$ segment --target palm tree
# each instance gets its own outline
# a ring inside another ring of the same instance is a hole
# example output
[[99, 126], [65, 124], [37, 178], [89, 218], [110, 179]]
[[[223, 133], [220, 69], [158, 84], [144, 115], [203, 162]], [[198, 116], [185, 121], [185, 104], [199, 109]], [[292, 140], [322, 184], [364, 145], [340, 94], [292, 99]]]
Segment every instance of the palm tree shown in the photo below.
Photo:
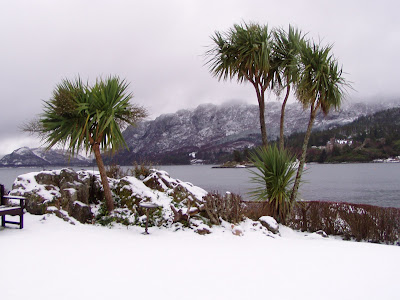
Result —
[[295, 181], [291, 197], [292, 202], [296, 199], [300, 181], [302, 174], [306, 156], [307, 148], [313, 124], [318, 111], [321, 110], [326, 115], [332, 107], [336, 109], [340, 107], [344, 93], [344, 87], [348, 85], [342, 75], [342, 69], [338, 67], [337, 61], [331, 53], [332, 46], [323, 47], [314, 43], [303, 43], [301, 49], [301, 64], [302, 68], [296, 90], [296, 97], [303, 104], [304, 108], [310, 108], [310, 115], [308, 124], [303, 143], [302, 153]]
[[269, 86], [274, 76], [275, 69], [271, 64], [272, 36], [268, 29], [268, 26], [262, 26], [253, 23], [245, 24], [241, 25], [235, 24], [230, 30], [225, 33], [216, 32], [212, 37], [214, 47], [207, 51], [205, 55], [212, 57], [206, 62], [210, 67], [210, 72], [220, 80], [232, 79], [236, 77], [239, 83], [246, 81], [250, 82], [255, 88], [259, 107], [259, 119], [263, 145], [266, 147], [268, 143], [265, 122], [265, 91]]
[[278, 86], [278, 88], [274, 88], [280, 93], [286, 87], [286, 94], [281, 107], [280, 130], [279, 147], [282, 151], [284, 148], [284, 129], [285, 107], [291, 91], [291, 85], [296, 84], [299, 74], [300, 67], [299, 62], [300, 48], [302, 43], [304, 43], [304, 36], [301, 31], [289, 25], [289, 29], [287, 33], [284, 29], [278, 29], [274, 31], [273, 55], [274, 65], [276, 65], [278, 69], [277, 75], [275, 79]]
[[94, 153], [100, 174], [105, 195], [107, 210], [112, 212], [114, 205], [104, 165], [100, 151], [110, 149], [114, 151], [126, 144], [120, 129], [130, 124], [134, 125], [138, 120], [147, 116], [147, 112], [144, 108], [133, 105], [129, 102], [133, 95], [127, 92], [128, 85], [125, 80], [110, 76], [106, 80], [98, 79], [93, 87], [83, 83], [79, 77], [73, 81], [66, 79], [56, 86], [51, 99], [44, 102], [44, 111], [38, 120], [25, 127], [25, 130], [38, 134], [44, 141], [48, 149], [59, 144], [68, 149], [72, 155], [77, 154], [80, 150], [84, 150], [88, 153]]
[[290, 198], [296, 172], [295, 157], [286, 150], [278, 149], [275, 145], [267, 148], [261, 147], [251, 154], [251, 161], [257, 169], [257, 171], [249, 170], [254, 175], [251, 179], [257, 186], [257, 188], [253, 189], [250, 194], [257, 200], [263, 200], [268, 199], [272, 212], [273, 217], [280, 223], [285, 224], [286, 217], [290, 214], [291, 209], [294, 203]]

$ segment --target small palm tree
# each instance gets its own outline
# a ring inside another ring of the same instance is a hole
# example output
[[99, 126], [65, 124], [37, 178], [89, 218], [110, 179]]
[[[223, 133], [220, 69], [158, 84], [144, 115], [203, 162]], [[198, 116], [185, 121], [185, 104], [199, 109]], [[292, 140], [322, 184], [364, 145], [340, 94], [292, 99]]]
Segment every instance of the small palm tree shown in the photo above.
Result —
[[138, 120], [147, 116], [147, 112], [144, 108], [133, 105], [129, 102], [133, 95], [127, 92], [128, 85], [125, 80], [110, 76], [106, 80], [98, 79], [93, 87], [83, 83], [79, 77], [73, 81], [66, 79], [56, 86], [51, 99], [44, 102], [44, 111], [37, 121], [27, 125], [24, 130], [38, 134], [47, 145], [48, 149], [59, 144], [70, 151], [71, 155], [77, 154], [80, 150], [84, 150], [88, 153], [94, 153], [102, 181], [108, 211], [112, 212], [114, 205], [100, 150], [116, 150], [122, 146], [127, 146], [120, 129], [130, 124], [134, 125]]
[[296, 199], [306, 157], [307, 148], [313, 124], [318, 111], [321, 110], [326, 116], [331, 108], [339, 109], [344, 95], [344, 88], [349, 85], [342, 76], [342, 69], [338, 67], [338, 63], [331, 53], [332, 46], [328, 46], [324, 47], [317, 44], [304, 43], [301, 48], [300, 55], [302, 69], [301, 69], [299, 81], [296, 90], [296, 97], [303, 105], [305, 109], [308, 108], [310, 112], [309, 120], [304, 139], [300, 161], [291, 197], [292, 201]]
[[304, 36], [301, 31], [289, 25], [289, 29], [287, 33], [284, 29], [276, 29], [274, 32], [273, 57], [274, 65], [276, 65], [277, 69], [275, 80], [277, 84], [275, 88], [279, 93], [286, 88], [286, 93], [281, 107], [280, 130], [279, 147], [282, 151], [284, 147], [284, 129], [285, 107], [291, 91], [291, 85], [295, 85], [298, 81], [300, 68], [300, 50], [301, 44], [305, 42]]
[[249, 193], [257, 200], [263, 201], [268, 200], [273, 212], [273, 217], [280, 223], [285, 224], [286, 217], [290, 214], [291, 209], [294, 203], [290, 198], [296, 172], [295, 157], [286, 150], [279, 150], [275, 145], [266, 149], [265, 147], [261, 147], [251, 154], [251, 160], [258, 171], [249, 170], [254, 176], [250, 179], [259, 186]]
[[236, 77], [239, 83], [245, 82], [249, 82], [255, 87], [259, 108], [259, 119], [263, 145], [267, 147], [267, 133], [265, 123], [265, 92], [273, 79], [275, 70], [271, 64], [272, 36], [267, 26], [262, 26], [254, 23], [246, 24], [240, 25], [235, 24], [230, 30], [225, 33], [215, 32], [214, 36], [211, 37], [213, 41], [214, 47], [205, 53], [211, 58], [206, 62], [210, 67], [210, 72], [220, 80], [232, 79]]

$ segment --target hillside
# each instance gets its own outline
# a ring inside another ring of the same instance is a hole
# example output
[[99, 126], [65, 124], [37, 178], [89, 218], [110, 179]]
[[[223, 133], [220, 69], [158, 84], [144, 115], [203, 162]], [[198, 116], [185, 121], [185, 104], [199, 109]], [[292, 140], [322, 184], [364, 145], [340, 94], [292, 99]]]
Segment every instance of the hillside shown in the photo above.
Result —
[[[371, 115], [361, 116], [351, 123], [328, 130], [315, 131], [311, 134], [307, 159], [308, 161], [321, 162], [370, 161], [377, 159], [385, 159], [400, 155], [400, 108], [398, 107], [377, 112]], [[288, 138], [288, 146], [294, 149], [300, 149], [304, 134], [295, 133]]]
[[[150, 161], [165, 164], [188, 164], [193, 159], [199, 159], [211, 163], [219, 162], [230, 159], [232, 151], [255, 147], [261, 140], [259, 131], [258, 106], [245, 104], [230, 104], [217, 106], [212, 104], [199, 105], [195, 110], [181, 110], [172, 114], [162, 115], [154, 120], [142, 122], [136, 127], [130, 127], [123, 133], [130, 150], [124, 150], [118, 153], [113, 157], [112, 161], [119, 164], [131, 165], [133, 161]], [[346, 104], [338, 111], [332, 111], [327, 117], [320, 113], [316, 118], [314, 129], [319, 130], [334, 128], [351, 122], [361, 116], [368, 115], [383, 109], [395, 106], [400, 106], [399, 102], [394, 103], [384, 102], [375, 104], [357, 103]], [[308, 121], [308, 113], [297, 103], [287, 105], [285, 134], [288, 136], [294, 133], [304, 131]], [[270, 102], [266, 107], [266, 123], [269, 140], [275, 140], [279, 132], [280, 102]]]
[[46, 150], [42, 148], [33, 148], [23, 147], [16, 150], [0, 159], [0, 167], [22, 167], [41, 166], [39, 167], [48, 166], [81, 166], [90, 165], [90, 160], [85, 158], [81, 156], [71, 157], [64, 151], [60, 150]]

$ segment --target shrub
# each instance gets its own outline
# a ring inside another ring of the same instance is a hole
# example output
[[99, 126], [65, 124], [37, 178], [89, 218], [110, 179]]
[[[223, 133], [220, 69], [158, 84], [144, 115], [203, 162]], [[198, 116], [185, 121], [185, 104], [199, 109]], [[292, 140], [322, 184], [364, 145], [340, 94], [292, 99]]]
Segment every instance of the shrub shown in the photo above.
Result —
[[140, 164], [139, 164], [136, 162], [135, 162], [133, 171], [132, 168], [130, 171], [131, 175], [136, 177], [138, 179], [142, 180], [150, 175], [152, 172], [151, 173], [152, 164], [148, 162], [144, 162]]
[[287, 225], [294, 229], [312, 232], [322, 230], [331, 235], [340, 235], [348, 239], [354, 239], [357, 241], [365, 241], [392, 244], [400, 243], [400, 208], [387, 208], [361, 204], [338, 203], [318, 201], [308, 201], [306, 202], [301, 202], [293, 209], [291, 214], [287, 221]]
[[272, 212], [272, 216], [279, 222], [284, 224], [287, 216], [289, 215], [293, 204], [290, 198], [295, 176], [297, 169], [295, 163], [295, 158], [286, 150], [279, 150], [275, 145], [267, 148], [261, 147], [251, 154], [251, 160], [258, 172], [251, 170], [250, 171], [254, 176], [250, 179], [259, 186], [253, 190], [251, 194], [255, 200], [264, 201], [268, 200], [271, 206]]
[[128, 175], [128, 171], [124, 171], [121, 166], [114, 164], [111, 165], [106, 167], [106, 173], [107, 177], [116, 179], [120, 179]]
[[230, 193], [226, 193], [223, 197], [218, 193], [209, 193], [204, 197], [205, 203], [205, 209], [206, 213], [212, 224], [219, 225], [220, 223], [220, 219], [233, 223], [238, 223], [243, 220], [244, 214], [244, 206], [242, 203], [242, 199], [240, 195]]

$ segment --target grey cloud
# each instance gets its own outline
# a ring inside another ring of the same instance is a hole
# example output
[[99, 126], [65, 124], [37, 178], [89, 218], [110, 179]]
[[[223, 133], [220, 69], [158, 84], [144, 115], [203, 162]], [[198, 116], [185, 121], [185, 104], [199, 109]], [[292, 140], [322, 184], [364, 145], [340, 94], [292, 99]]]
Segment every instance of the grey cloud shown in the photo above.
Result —
[[[400, 6], [397, 1], [283, 1], [277, 2], [256, 0], [248, 1], [94, 1], [63, 0], [57, 1], [27, 1], [8, 1], [4, 3], [0, 12], [0, 34], [2, 41], [0, 52], [0, 83], [2, 110], [0, 125], [0, 139], [14, 137], [15, 145], [25, 137], [17, 130], [20, 124], [42, 111], [42, 100], [50, 98], [53, 87], [64, 77], [70, 78], [79, 74], [82, 78], [92, 80], [101, 75], [118, 74], [130, 82], [135, 102], [148, 108], [152, 117], [179, 109], [193, 107], [205, 102], [221, 103], [231, 99], [240, 99], [246, 102], [256, 103], [254, 92], [249, 85], [219, 82], [209, 74], [203, 55], [215, 30], [227, 30], [234, 22], [253, 21], [286, 27], [290, 23], [297, 26], [316, 39], [321, 38], [324, 43], [334, 43], [334, 52], [342, 64], [347, 77], [353, 84], [355, 91], [350, 91], [349, 99], [361, 99], [375, 95], [389, 98], [400, 94], [397, 79], [400, 21], [397, 14]], [[5, 149], [0, 149], [0, 155], [4, 153]]]

